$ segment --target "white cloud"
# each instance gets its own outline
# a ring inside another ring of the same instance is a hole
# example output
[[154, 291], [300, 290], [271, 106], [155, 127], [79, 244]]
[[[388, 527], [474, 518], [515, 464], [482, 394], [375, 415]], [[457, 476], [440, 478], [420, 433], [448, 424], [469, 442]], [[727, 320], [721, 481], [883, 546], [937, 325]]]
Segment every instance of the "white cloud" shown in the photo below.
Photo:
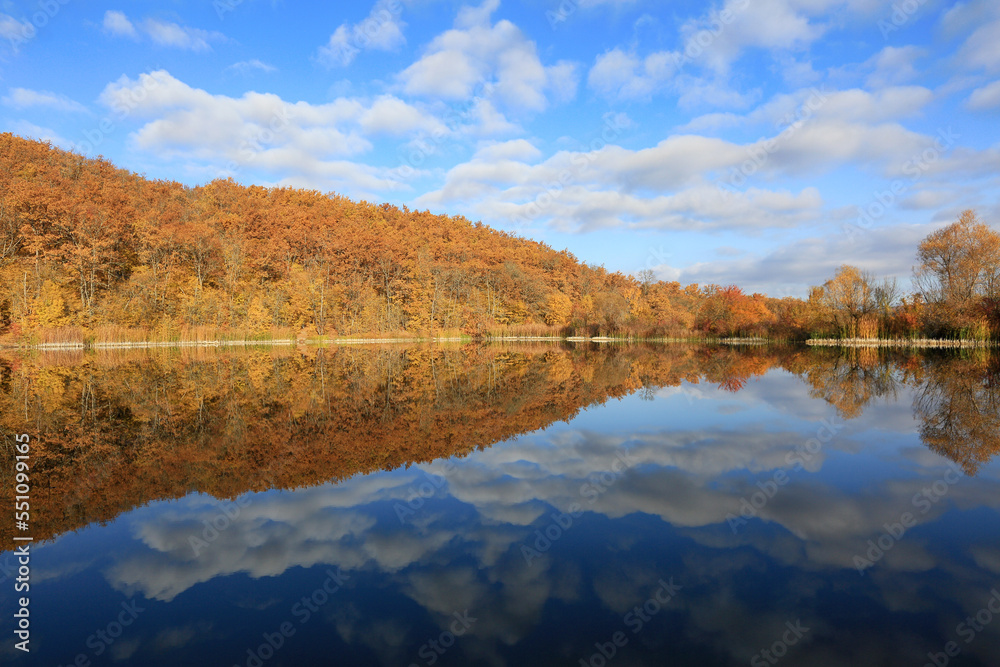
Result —
[[676, 54], [665, 52], [654, 53], [641, 60], [634, 53], [626, 53], [617, 47], [597, 57], [595, 63], [588, 76], [588, 85], [601, 94], [630, 99], [642, 99], [650, 96], [670, 80], [678, 70], [678, 60]]
[[222, 33], [194, 28], [167, 21], [152, 18], [148, 18], [137, 24], [132, 21], [121, 11], [107, 10], [103, 20], [103, 28], [106, 33], [114, 36], [138, 38], [140, 30], [157, 45], [201, 52], [211, 50], [211, 42], [224, 42], [228, 40]]
[[[727, 0], [722, 6], [699, 17], [688, 19], [679, 28], [678, 49], [652, 53], [643, 58], [615, 47], [598, 58], [588, 78], [591, 87], [605, 94], [612, 94], [627, 98], [644, 98], [663, 88], [679, 71], [704, 70], [724, 76], [749, 47], [767, 50], [780, 60], [785, 60], [785, 73], [799, 83], [816, 78], [810, 63], [788, 64], [785, 54], [802, 49], [818, 39], [827, 29], [825, 21], [833, 8], [863, 11], [862, 4], [833, 0]], [[717, 83], [716, 88], [728, 88]]]
[[155, 44], [165, 46], [196, 51], [206, 51], [211, 50], [210, 41], [225, 41], [225, 36], [220, 33], [182, 26], [178, 24], [154, 19], [146, 19], [143, 24], [143, 28]]
[[231, 69], [245, 75], [250, 73], [256, 70], [257, 71], [268, 73], [277, 71], [277, 68], [258, 59], [252, 59], [250, 60], [237, 62], [227, 67], [227, 69]]
[[492, 102], [517, 111], [543, 111], [548, 107], [550, 95], [555, 101], [566, 101], [576, 96], [576, 67], [565, 60], [548, 67], [541, 64], [535, 43], [527, 39], [521, 30], [505, 19], [491, 25], [490, 16], [500, 3], [496, 0], [490, 0], [478, 7], [463, 7], [455, 22], [455, 27], [436, 37], [426, 49], [423, 57], [399, 74], [400, 83], [407, 94], [452, 101], [471, 98], [478, 90]]
[[399, 189], [401, 184], [390, 169], [373, 167], [350, 160], [373, 149], [369, 137], [438, 132], [448, 133], [448, 129], [433, 116], [388, 94], [371, 101], [344, 97], [325, 104], [285, 101], [276, 95], [248, 92], [239, 98], [213, 94], [190, 86], [163, 71], [140, 75], [136, 80], [124, 77], [106, 87], [100, 98], [105, 105], [114, 109], [128, 108], [132, 117], [148, 121], [130, 136], [136, 147], [165, 159], [185, 160], [214, 177], [248, 169], [277, 176], [281, 184], [348, 191], [357, 196]]
[[634, 46], [627, 50], [617, 46], [598, 56], [588, 76], [588, 83], [593, 90], [608, 97], [635, 100], [647, 99], [656, 94], [667, 92], [679, 95], [681, 106], [692, 107], [705, 105], [743, 108], [756, 99], [757, 91], [739, 92], [733, 84], [741, 79], [730, 76], [731, 67], [751, 48], [768, 52], [786, 80], [794, 85], [810, 83], [820, 78], [809, 60], [801, 61], [795, 58], [844, 18], [830, 19], [838, 13], [850, 17], [870, 14], [876, 4], [854, 0], [726, 0], [722, 5], [700, 16], [685, 20], [678, 29], [676, 48], [639, 55]]
[[[852, 436], [875, 426], [894, 435], [908, 435], [914, 423], [908, 409], [883, 408], [850, 424], [797, 471], [788, 460], [832, 411], [824, 400], [806, 397], [799, 379], [772, 373], [728, 400], [744, 407], [768, 407], [814, 422], [795, 431], [754, 424], [745, 428], [597, 433], [575, 428], [524, 436], [501, 447], [488, 448], [443, 467], [442, 461], [282, 494], [249, 494], [240, 499], [236, 517], [193, 557], [192, 541], [221, 510], [217, 500], [199, 494], [131, 518], [138, 544], [119, 552], [103, 573], [114, 588], [168, 601], [202, 582], [239, 572], [255, 579], [279, 575], [293, 568], [321, 565], [379, 573], [385, 586], [394, 586], [426, 609], [447, 619], [453, 609], [497, 609], [505, 612], [483, 616], [468, 639], [500, 638], [506, 647], [534, 625], [555, 590], [556, 567], [510, 567], [509, 555], [520, 558], [519, 545], [532, 539], [539, 517], [583, 503], [588, 513], [612, 519], [641, 514], [660, 518], [698, 546], [686, 563], [694, 580], [744, 579], [745, 570], [733, 566], [732, 547], [740, 547], [742, 563], [761, 557], [783, 564], [793, 577], [816, 572], [854, 574], [854, 554], [864, 553], [868, 540], [882, 532], [889, 508], [904, 506], [943, 468], [941, 457], [927, 456], [907, 469], [873, 481], [862, 490], [815, 483], [830, 457], [858, 446]], [[627, 566], [593, 576], [592, 587], [607, 606], [619, 612], [659, 575], [642, 567], [643, 558], [626, 544], [615, 546]], [[727, 521], [759, 487], [761, 472], [787, 470], [790, 482], [754, 516], [781, 527], [781, 531], [730, 531]], [[949, 502], [934, 505], [921, 520], [925, 525], [942, 519], [952, 508], [997, 508], [994, 480], [966, 479], [949, 491]], [[391, 509], [429, 478], [440, 482], [441, 494], [462, 508], [461, 516], [425, 506], [410, 522], [396, 522]], [[879, 564], [881, 574], [922, 571], [935, 566], [957, 566], [915, 538], [913, 545]], [[666, 409], [682, 405], [681, 395], [717, 398], [722, 390], [689, 382], [656, 395]], [[617, 467], [622, 457], [629, 467], [596, 497], [582, 496], [584, 486]], [[734, 624], [705, 609], [693, 614], [697, 619], [712, 618], [722, 627], [742, 626], [761, 615], [756, 611]], [[997, 559], [993, 547], [974, 550], [975, 561], [994, 571]], [[911, 387], [900, 387], [899, 408], [909, 403]], [[457, 552], [463, 564], [442, 570], [441, 562], [454, 562]], [[704, 603], [717, 611], [719, 599]]]
[[956, 61], [961, 67], [972, 70], [982, 69], [988, 72], [995, 72], [1000, 71], [1000, 10], [994, 2], [991, 8], [982, 9], [980, 21], [956, 54]]
[[748, 123], [748, 117], [732, 112], [714, 112], [695, 117], [690, 121], [676, 128], [678, 132], [689, 133], [694, 133], [711, 132], [727, 128], [740, 126]]
[[12, 88], [7, 95], [2, 98], [2, 103], [16, 109], [22, 109], [34, 107], [45, 107], [59, 111], [75, 113], [85, 113], [87, 110], [85, 106], [62, 95], [47, 91], [37, 91], [24, 88]]
[[678, 95], [678, 106], [686, 109], [707, 106], [729, 108], [746, 108], [757, 102], [762, 92], [758, 89], [754, 89], [742, 94], [731, 86], [731, 81], [726, 77], [717, 76], [711, 78], [682, 75], [676, 79], [676, 91]]
[[400, 18], [401, 3], [390, 0], [378, 0], [367, 17], [362, 21], [351, 26], [345, 23], [339, 26], [331, 36], [327, 44], [319, 49], [318, 60], [329, 67], [349, 65], [363, 49], [374, 49], [384, 51], [393, 51], [404, 45], [406, 41], [403, 31], [406, 25]]
[[26, 29], [30, 29], [31, 25], [25, 22], [23, 23], [12, 16], [0, 12], [0, 38], [12, 40], [18, 38], [22, 38]]
[[762, 255], [718, 261], [696, 263], [690, 266], [674, 268], [672, 272], [681, 283], [718, 284], [738, 284], [748, 292], [761, 291], [776, 296], [781, 292], [805, 297], [809, 285], [820, 285], [833, 276], [839, 266], [847, 262], [872, 271], [879, 275], [896, 276], [905, 284], [910, 276], [916, 248], [920, 241], [937, 227], [929, 225], [894, 225], [864, 230], [853, 225], [854, 220], [849, 220], [842, 229], [826, 236], [809, 238], [795, 241]]
[[459, 11], [455, 21], [455, 28], [462, 29], [467, 29], [482, 26], [488, 26], [492, 15], [500, 6], [500, 0], [483, 0], [482, 4], [478, 6], [465, 5]]
[[384, 95], [375, 100], [371, 106], [361, 114], [358, 120], [360, 126], [367, 134], [384, 134], [397, 136], [418, 132], [431, 134], [436, 133], [441, 137], [449, 131], [446, 126], [435, 118], [420, 111], [416, 108], [391, 95]]
[[328, 66], [332, 66], [336, 65], [343, 66], [350, 64], [356, 56], [359, 50], [351, 44], [351, 33], [349, 28], [345, 25], [340, 25], [331, 36], [326, 46], [320, 47], [319, 52], [319, 60]]
[[631, 151], [613, 145], [591, 152], [562, 151], [539, 163], [539, 152], [526, 142], [510, 142], [481, 149], [470, 161], [450, 169], [441, 189], [418, 198], [418, 205], [452, 206], [467, 205], [476, 215], [499, 222], [546, 222], [555, 228], [578, 231], [613, 227], [676, 229], [747, 228], [797, 224], [816, 215], [822, 202], [816, 188], [807, 188], [798, 193], [752, 189], [745, 192], [731, 192], [707, 182], [705, 173], [720, 170], [745, 158], [743, 148], [718, 140], [692, 136], [671, 137], [650, 150]]
[[495, 106], [492, 102], [486, 99], [478, 98], [468, 118], [472, 121], [469, 130], [472, 134], [485, 137], [493, 137], [506, 136], [523, 133], [523, 129], [518, 125], [509, 121]]
[[119, 36], [124, 36], [134, 38], [138, 38], [138, 33], [134, 25], [123, 12], [115, 10], [109, 10], [105, 12], [103, 23], [103, 29], [109, 34]]
[[476, 159], [489, 162], [504, 160], [534, 161], [541, 157], [541, 153], [530, 141], [523, 139], [518, 139], [505, 142], [490, 143], [478, 150], [475, 155]]
[[61, 136], [53, 129], [39, 126], [28, 121], [20, 120], [9, 124], [9, 130], [14, 133], [21, 136], [45, 142], [49, 142], [64, 149], [68, 149], [72, 146], [71, 142]]
[[984, 86], [975, 89], [969, 97], [966, 104], [967, 108], [977, 111], [1000, 109], [1000, 79]]
[[854, 89], [830, 93], [815, 114], [820, 118], [829, 117], [860, 122], [874, 122], [898, 120], [917, 114], [935, 98], [931, 90], [919, 86], [902, 86], [882, 89], [874, 93]]
[[[697, 125], [766, 125], [771, 128], [760, 139], [743, 144], [695, 134], [675, 134], [646, 149], [630, 150], [614, 144], [589, 150], [561, 151], [540, 162], [536, 153], [529, 156], [506, 155], [501, 160], [483, 152], [449, 170], [441, 187], [420, 197], [417, 203], [442, 207], [463, 206], [473, 214], [499, 223], [529, 220], [569, 231], [613, 227], [680, 229], [759, 229], [790, 226], [818, 220], [824, 200], [816, 187], [774, 187], [775, 181], [830, 172], [847, 164], [890, 178], [912, 178], [912, 159], [935, 147], [938, 137], [913, 132], [893, 120], [917, 113], [934, 98], [930, 90], [908, 85], [870, 93], [856, 89], [841, 91], [804, 90], [776, 97], [743, 117], [731, 114], [706, 117]], [[930, 187], [961, 172], [964, 178], [989, 174], [1000, 158], [998, 151], [962, 149], [953, 144], [943, 151], [935, 149], [934, 159], [920, 169], [921, 188]], [[620, 134], [621, 128], [611, 134], [612, 140]]]
[[756, 90], [744, 93], [735, 90], [729, 77], [720, 75], [696, 76], [686, 73], [683, 57], [679, 53], [663, 51], [640, 58], [631, 52], [626, 53], [619, 48], [615, 48], [597, 57], [588, 77], [588, 84], [591, 89], [609, 98], [627, 100], [648, 100], [656, 94], [668, 92], [678, 95], [678, 105], [685, 108], [704, 106], [743, 108], [754, 102], [759, 94]]
[[789, 85], [795, 87], [800, 87], [812, 84], [820, 80], [823, 76], [814, 69], [812, 61], [801, 61], [789, 55], [779, 58], [780, 64], [780, 69], [783, 80]]
[[912, 46], [897, 47], [887, 46], [866, 61], [862, 67], [869, 67], [873, 70], [866, 80], [866, 85], [870, 88], [879, 88], [906, 83], [917, 78], [919, 74], [913, 63], [927, 55], [927, 51], [920, 47]]
[[856, 88], [834, 91], [823, 88], [805, 88], [787, 93], [780, 93], [743, 115], [733, 112], [711, 113], [696, 117], [678, 128], [679, 131], [696, 132], [711, 132], [729, 128], [745, 128], [764, 126], [780, 132], [799, 120], [814, 126], [817, 122], [863, 124], [894, 121], [921, 114], [926, 106], [935, 99], [934, 92], [919, 86], [898, 86], [871, 92]]

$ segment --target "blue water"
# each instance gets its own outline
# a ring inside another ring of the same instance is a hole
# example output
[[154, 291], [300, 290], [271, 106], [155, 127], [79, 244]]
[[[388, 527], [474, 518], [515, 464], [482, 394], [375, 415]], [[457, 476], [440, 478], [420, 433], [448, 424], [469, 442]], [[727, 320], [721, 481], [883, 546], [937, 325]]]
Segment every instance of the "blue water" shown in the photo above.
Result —
[[[1000, 464], [993, 460], [971, 477], [919, 441], [910, 387], [888, 400], [875, 400], [855, 419], [838, 418], [838, 410], [785, 370], [771, 370], [734, 394], [706, 382], [637, 393], [583, 410], [573, 419], [455, 458], [293, 491], [252, 492], [226, 502], [201, 494], [149, 505], [32, 548], [32, 653], [23, 655], [5, 638], [2, 656], [6, 664], [59, 665], [555, 665], [853, 665], [1000, 665], [1000, 569]], [[11, 581], [4, 581], [0, 609], [9, 620], [15, 606]], [[802, 449], [811, 439], [823, 440], [813, 452]], [[912, 525], [892, 533], [908, 514]]]

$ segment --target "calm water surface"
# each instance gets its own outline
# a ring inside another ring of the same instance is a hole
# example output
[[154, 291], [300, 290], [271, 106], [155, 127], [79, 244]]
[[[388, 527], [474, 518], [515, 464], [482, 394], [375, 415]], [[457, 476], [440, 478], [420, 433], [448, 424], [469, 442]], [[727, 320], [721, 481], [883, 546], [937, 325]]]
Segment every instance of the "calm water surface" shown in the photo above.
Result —
[[[423, 347], [54, 354], [0, 357], [0, 418], [5, 488], [12, 488], [13, 433], [32, 435], [31, 654], [17, 651], [8, 630], [0, 654], [9, 665], [275, 666], [314, 665], [1000, 665], [1000, 498], [1000, 466], [994, 459], [1000, 435], [1000, 365], [994, 356], [681, 347], [547, 347]], [[8, 620], [17, 609], [11, 572], [14, 526], [4, 521], [0, 613]]]

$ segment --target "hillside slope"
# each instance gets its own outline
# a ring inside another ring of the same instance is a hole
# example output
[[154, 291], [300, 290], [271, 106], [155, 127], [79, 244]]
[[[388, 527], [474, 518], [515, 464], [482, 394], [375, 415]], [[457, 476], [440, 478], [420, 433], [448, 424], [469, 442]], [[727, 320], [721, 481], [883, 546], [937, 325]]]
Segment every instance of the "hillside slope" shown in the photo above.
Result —
[[[691, 332], [709, 291], [673, 283], [643, 280], [580, 263], [572, 254], [464, 219], [350, 200], [336, 194], [286, 188], [243, 187], [227, 179], [192, 188], [175, 182], [148, 180], [101, 159], [90, 159], [7, 133], [0, 135], [0, 334], [6, 342], [54, 342], [81, 338], [170, 339], [207, 336], [336, 335], [462, 332], [474, 335], [487, 333], [676, 334]], [[748, 332], [772, 315], [761, 298], [741, 295], [746, 316], [738, 327]]]

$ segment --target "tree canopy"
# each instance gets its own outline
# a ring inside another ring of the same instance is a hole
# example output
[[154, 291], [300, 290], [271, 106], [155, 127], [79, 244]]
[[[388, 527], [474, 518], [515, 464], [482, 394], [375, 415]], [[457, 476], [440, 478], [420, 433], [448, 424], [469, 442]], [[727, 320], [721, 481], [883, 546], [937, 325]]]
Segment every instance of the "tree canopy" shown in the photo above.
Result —
[[737, 285], [690, 285], [658, 280], [647, 270], [635, 277], [578, 261], [571, 253], [455, 216], [348, 199], [338, 194], [281, 187], [243, 186], [227, 179], [196, 187], [145, 178], [100, 159], [91, 159], [6, 133], [0, 135], [0, 344], [187, 339], [384, 335], [498, 335], [763, 336], [801, 339], [809, 336], [944, 335], [995, 336], [1000, 329], [1000, 236], [968, 210], [955, 224], [932, 234], [920, 245], [915, 280], [921, 291], [903, 299], [895, 282], [847, 265], [807, 300], [748, 294]]

